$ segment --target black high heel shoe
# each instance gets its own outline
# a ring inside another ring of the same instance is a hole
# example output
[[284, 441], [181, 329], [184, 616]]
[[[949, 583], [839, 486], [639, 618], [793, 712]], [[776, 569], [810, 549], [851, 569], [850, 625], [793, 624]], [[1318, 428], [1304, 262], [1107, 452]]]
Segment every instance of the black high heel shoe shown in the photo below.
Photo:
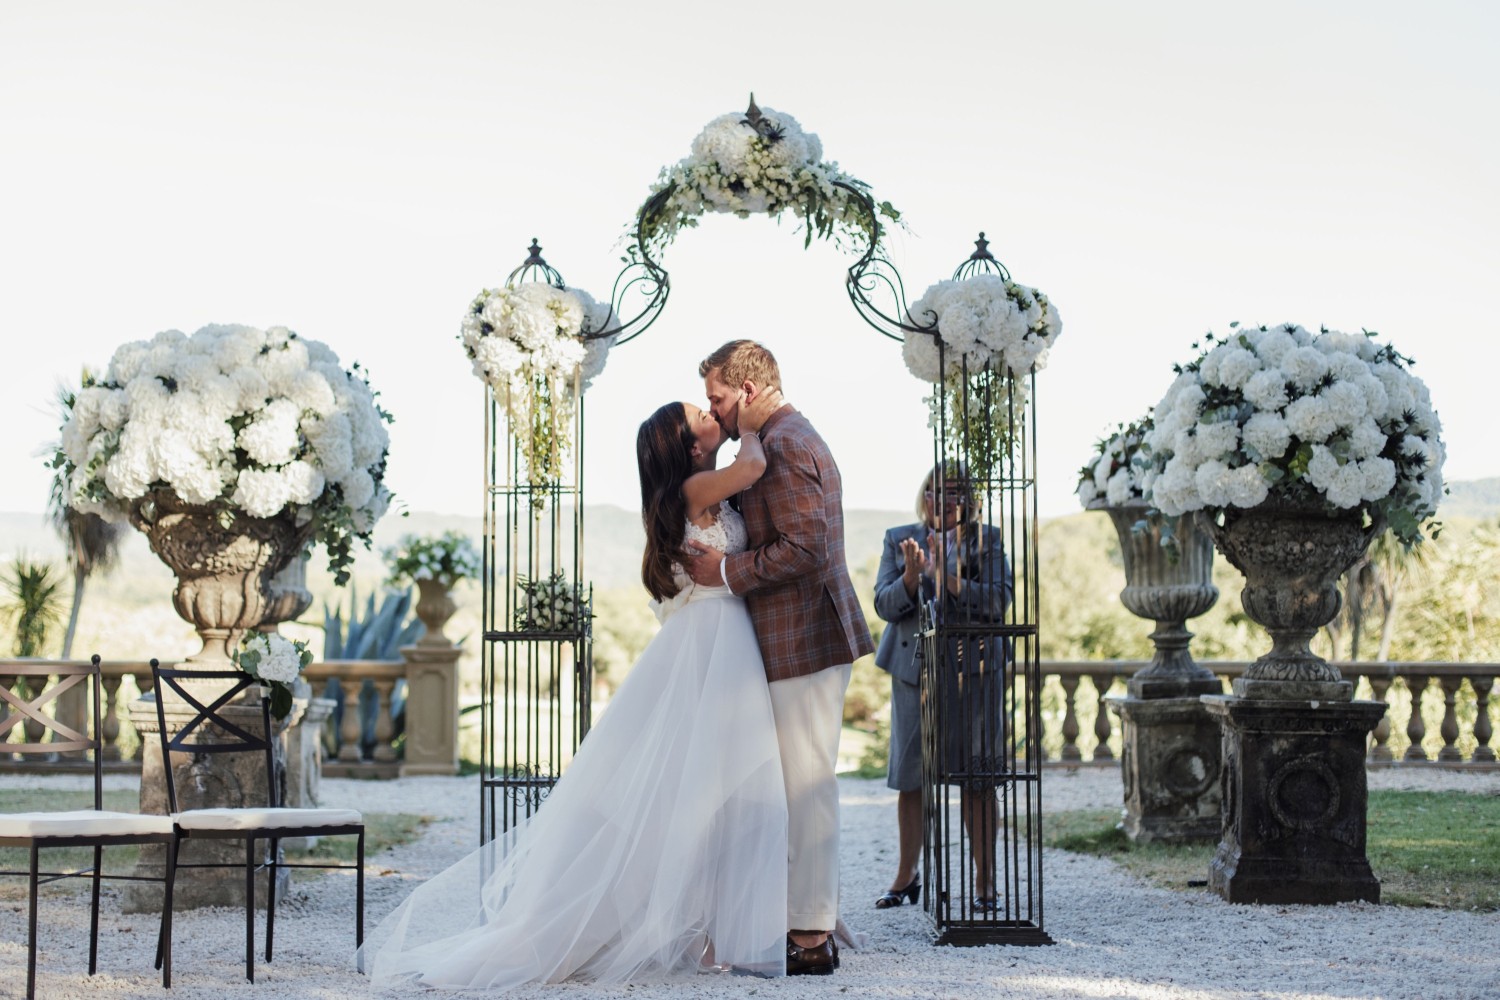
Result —
[[920, 876], [914, 876], [911, 882], [904, 888], [897, 890], [889, 890], [876, 900], [875, 906], [878, 910], [902, 905], [903, 900], [915, 905], [920, 894], [921, 888]]

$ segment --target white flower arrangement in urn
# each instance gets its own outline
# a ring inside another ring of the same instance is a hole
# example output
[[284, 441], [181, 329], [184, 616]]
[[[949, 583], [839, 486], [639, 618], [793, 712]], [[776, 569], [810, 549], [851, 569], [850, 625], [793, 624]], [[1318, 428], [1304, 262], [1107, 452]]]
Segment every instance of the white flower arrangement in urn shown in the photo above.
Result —
[[[985, 479], [995, 467], [1027, 403], [1028, 385], [1026, 376], [1045, 369], [1050, 350], [1063, 329], [1060, 316], [1044, 292], [1013, 282], [1007, 274], [987, 272], [933, 284], [909, 307], [903, 345], [903, 357], [910, 373], [923, 381], [947, 385], [948, 413], [939, 413], [938, 394], [929, 397], [930, 425], [946, 418], [949, 427], [965, 433], [971, 467]], [[977, 242], [985, 259], [989, 259], [982, 232]]]
[[468, 536], [460, 531], [450, 530], [434, 536], [403, 535], [395, 545], [385, 548], [383, 556], [390, 571], [388, 583], [393, 586], [430, 581], [444, 587], [451, 587], [463, 580], [478, 578], [481, 567], [480, 553]]
[[1441, 426], [1426, 385], [1410, 371], [1411, 361], [1367, 332], [1352, 334], [1325, 329], [1316, 334], [1292, 323], [1279, 326], [1241, 328], [1221, 339], [1210, 334], [1201, 356], [1176, 370], [1178, 375], [1154, 411], [1155, 425], [1146, 438], [1150, 464], [1143, 477], [1144, 496], [1165, 515], [1203, 509], [1216, 515], [1233, 508], [1250, 509], [1270, 501], [1319, 507], [1330, 514], [1355, 511], [1386, 525], [1396, 538], [1408, 547], [1421, 541], [1423, 527], [1433, 519], [1443, 492]]
[[128, 520], [133, 506], [163, 491], [190, 505], [215, 507], [226, 517], [236, 510], [255, 519], [288, 513], [326, 547], [338, 583], [347, 581], [353, 540], [365, 541], [392, 500], [384, 481], [392, 416], [379, 405], [358, 363], [346, 371], [331, 348], [279, 326], [263, 330], [237, 325], [210, 325], [189, 336], [173, 329], [117, 348], [102, 378], [88, 378], [67, 403], [56, 460], [69, 507], [114, 521]]
[[[839, 242], [845, 238], [858, 245], [871, 243], [873, 218], [855, 204], [861, 199], [850, 188], [866, 195], [869, 186], [841, 171], [836, 163], [822, 161], [822, 144], [817, 134], [806, 132], [794, 117], [775, 109], [757, 107], [752, 93], [747, 111], [722, 115], [711, 121], [693, 141], [690, 155], [669, 168], [663, 168], [642, 216], [638, 235], [646, 244], [666, 245], [682, 227], [694, 227], [705, 212], [729, 213], [744, 218], [756, 213], [779, 217], [786, 210], [803, 221], [805, 246], [815, 237]], [[877, 214], [899, 224], [900, 213], [886, 201], [874, 206]]]
[[560, 482], [572, 437], [572, 426], [579, 398], [604, 367], [614, 336], [604, 333], [612, 315], [610, 304], [597, 302], [584, 291], [539, 282], [523, 282], [514, 286], [481, 290], [462, 319], [459, 337], [475, 374], [492, 389], [496, 397], [507, 409], [513, 433], [519, 438], [524, 469], [520, 470], [532, 483], [544, 485]]
[[1146, 416], [1126, 424], [1120, 424], [1112, 435], [1097, 442], [1094, 454], [1080, 470], [1076, 494], [1083, 508], [1092, 509], [1102, 506], [1121, 506], [1144, 501], [1142, 481], [1147, 465], [1143, 451], [1144, 441], [1154, 427], [1153, 415], [1149, 412]]
[[239, 669], [262, 682], [270, 691], [270, 713], [278, 720], [285, 719], [290, 713], [293, 703], [292, 687], [315, 656], [303, 640], [290, 640], [276, 633], [249, 631], [232, 658]]

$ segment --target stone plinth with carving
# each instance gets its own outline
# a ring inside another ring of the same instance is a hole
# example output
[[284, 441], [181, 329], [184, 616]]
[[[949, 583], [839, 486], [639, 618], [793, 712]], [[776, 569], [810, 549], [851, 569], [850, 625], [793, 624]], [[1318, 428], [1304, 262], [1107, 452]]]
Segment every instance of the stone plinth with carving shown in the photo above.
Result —
[[1123, 747], [1121, 762], [1124, 791], [1124, 828], [1131, 840], [1175, 842], [1209, 839], [1219, 836], [1221, 740], [1218, 725], [1205, 711], [1198, 697], [1222, 692], [1222, 684], [1213, 673], [1192, 660], [1186, 621], [1211, 609], [1219, 594], [1212, 582], [1213, 544], [1200, 513], [1189, 513], [1176, 520], [1173, 549], [1163, 547], [1164, 520], [1142, 503], [1103, 507], [1117, 530], [1127, 582], [1120, 596], [1122, 604], [1134, 614], [1157, 624], [1150, 637], [1156, 650], [1151, 663], [1127, 680], [1127, 696], [1106, 698], [1106, 705], [1121, 718]]
[[1366, 811], [1368, 795], [1365, 758], [1367, 737], [1384, 713], [1385, 704], [1366, 700], [1335, 703], [1280, 702], [1262, 698], [1206, 696], [1203, 701], [1222, 726], [1224, 737], [1224, 807], [1221, 840], [1209, 871], [1209, 887], [1228, 901], [1239, 903], [1332, 903], [1358, 900], [1379, 902], [1380, 886], [1366, 858]]
[[406, 665], [407, 690], [404, 757], [400, 769], [400, 775], [458, 774], [458, 739], [459, 705], [458, 660], [461, 651], [451, 643], [433, 644], [421, 642], [401, 649]]
[[[179, 809], [263, 806], [268, 802], [264, 757], [255, 753], [186, 754], [174, 754], [173, 771]], [[174, 909], [181, 910], [210, 906], [244, 906], [243, 843], [231, 840], [188, 840], [183, 842], [180, 864], [228, 864], [240, 867], [223, 868], [179, 869], [174, 895]], [[130, 718], [142, 740], [141, 813], [164, 815], [170, 812], [163, 768], [160, 731], [154, 699], [138, 699], [130, 705]], [[127, 882], [122, 890], [125, 912], [160, 913], [162, 898], [160, 884]], [[258, 705], [227, 705], [219, 711], [227, 720], [252, 732], [261, 730], [261, 711]], [[135, 873], [159, 879], [165, 866], [166, 846], [142, 845]], [[169, 700], [164, 709], [170, 732], [188, 723], [199, 713], [181, 701]], [[265, 907], [266, 876], [256, 878], [257, 906]], [[278, 870], [278, 897], [288, 889], [289, 872]], [[205, 690], [198, 697], [210, 704], [212, 696]], [[277, 769], [283, 766], [282, 754], [277, 754]]]

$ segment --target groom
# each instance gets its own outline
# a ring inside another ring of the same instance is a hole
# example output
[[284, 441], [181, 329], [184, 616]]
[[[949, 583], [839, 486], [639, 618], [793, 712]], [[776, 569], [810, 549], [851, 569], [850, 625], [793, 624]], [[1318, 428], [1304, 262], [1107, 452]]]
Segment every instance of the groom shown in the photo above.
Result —
[[875, 649], [846, 568], [840, 473], [823, 439], [797, 409], [780, 400], [781, 378], [774, 356], [756, 341], [738, 340], [723, 345], [699, 365], [713, 416], [731, 438], [739, 439], [741, 413], [759, 415], [768, 405], [776, 407], [758, 428], [768, 462], [764, 477], [738, 497], [751, 547], [731, 556], [711, 551], [692, 557], [689, 572], [699, 585], [726, 585], [747, 602], [765, 664], [783, 766], [789, 821], [787, 974], [831, 974], [840, 961], [832, 935], [839, 911], [839, 793], [836, 766], [844, 697], [853, 660]]

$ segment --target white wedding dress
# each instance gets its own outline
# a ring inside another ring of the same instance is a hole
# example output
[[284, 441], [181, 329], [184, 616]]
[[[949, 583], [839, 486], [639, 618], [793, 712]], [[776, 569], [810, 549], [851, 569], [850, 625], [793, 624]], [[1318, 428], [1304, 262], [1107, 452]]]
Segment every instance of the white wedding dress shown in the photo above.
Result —
[[[787, 812], [776, 732], [763, 665], [745, 604], [725, 588], [696, 586], [679, 572], [680, 594], [656, 609], [662, 624], [538, 812], [525, 823], [414, 890], [369, 936], [361, 956], [373, 981], [501, 991], [528, 983], [579, 980], [603, 983], [640, 982], [697, 970], [711, 941], [714, 962], [778, 976], [785, 968]], [[689, 524], [686, 539], [727, 552], [744, 550], [747, 536], [740, 515], [721, 504], [717, 522], [706, 530]]]

